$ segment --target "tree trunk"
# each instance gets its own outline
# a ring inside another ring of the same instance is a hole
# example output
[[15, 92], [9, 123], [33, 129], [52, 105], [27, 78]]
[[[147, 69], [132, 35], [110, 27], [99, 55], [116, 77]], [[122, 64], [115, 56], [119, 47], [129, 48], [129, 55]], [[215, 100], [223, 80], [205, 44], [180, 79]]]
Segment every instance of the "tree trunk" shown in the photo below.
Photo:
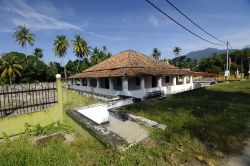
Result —
[[77, 70], [78, 72], [78, 68], [79, 66], [80, 60], [79, 59], [77, 66]]
[[64, 66], [64, 72], [65, 80], [67, 80], [66, 67], [66, 65], [64, 63], [64, 58], [62, 58], [62, 59]]
[[27, 59], [27, 53], [26, 44], [24, 45], [25, 47], [25, 52], [26, 58], [24, 59]]

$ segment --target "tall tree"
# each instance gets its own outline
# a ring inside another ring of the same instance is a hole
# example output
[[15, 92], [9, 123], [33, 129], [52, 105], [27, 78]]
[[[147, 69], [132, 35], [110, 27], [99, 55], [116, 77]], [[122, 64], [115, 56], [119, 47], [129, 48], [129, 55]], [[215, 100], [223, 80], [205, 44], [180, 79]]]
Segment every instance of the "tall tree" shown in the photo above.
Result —
[[0, 68], [2, 72], [1, 75], [2, 78], [6, 78], [4, 77], [8, 76], [10, 85], [12, 84], [12, 79], [16, 78], [17, 74], [19, 76], [21, 76], [20, 69], [21, 71], [22, 67], [20, 64], [19, 65], [16, 59], [16, 58], [17, 57], [12, 54], [6, 54], [1, 60], [1, 66]]
[[95, 47], [92, 52], [92, 55], [90, 59], [93, 66], [94, 65], [95, 65], [101, 62], [102, 60], [101, 56], [100, 51], [97, 47]]
[[35, 48], [34, 51], [33, 55], [37, 58], [35, 59], [41, 59], [43, 56], [43, 50], [40, 48]]
[[[79, 58], [83, 60], [84, 58], [88, 58], [87, 57], [90, 53], [90, 48], [85, 40], [79, 35], [75, 35], [75, 39], [73, 41], [72, 39], [73, 45], [73, 50], [77, 58]], [[78, 69], [80, 60], [79, 62], [78, 60], [77, 71]]]
[[106, 53], [107, 51], [107, 47], [106, 46], [102, 46], [102, 51]]
[[151, 55], [155, 60], [159, 60], [161, 55], [161, 53], [159, 49], [158, 48], [154, 48], [152, 54]]
[[104, 46], [103, 45], [102, 49], [100, 49], [96, 47], [92, 50], [90, 61], [91, 61], [91, 65], [95, 65], [107, 59], [113, 55], [109, 52], [108, 51], [106, 47]]
[[[67, 35], [60, 35], [56, 36], [56, 38], [54, 42], [54, 49], [55, 55], [59, 57], [60, 59], [61, 57], [61, 63], [63, 67], [64, 64], [64, 58], [66, 54], [67, 56], [67, 50], [69, 46], [69, 42], [66, 36]], [[64, 71], [65, 79], [67, 78], [66, 69], [65, 65], [64, 67]]]
[[24, 46], [26, 55], [27, 57], [27, 53], [26, 46], [27, 48], [27, 43], [31, 45], [32, 46], [33, 46], [35, 38], [35, 35], [30, 33], [30, 29], [28, 28], [24, 25], [20, 25], [14, 30], [16, 30], [14, 34], [15, 42], [19, 42], [17, 43], [23, 48]]
[[165, 57], [162, 61], [163, 63], [168, 64], [169, 64], [169, 60], [166, 58]]
[[180, 53], [182, 49], [179, 47], [175, 47], [173, 51], [173, 52], [176, 56], [177, 57], [181, 56], [180, 55]]

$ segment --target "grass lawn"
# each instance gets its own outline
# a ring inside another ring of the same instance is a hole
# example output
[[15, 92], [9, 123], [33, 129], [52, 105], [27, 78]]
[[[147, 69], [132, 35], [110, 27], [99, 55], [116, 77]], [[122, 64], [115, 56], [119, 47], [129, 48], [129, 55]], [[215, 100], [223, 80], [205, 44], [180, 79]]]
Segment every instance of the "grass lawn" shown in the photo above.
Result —
[[168, 153], [173, 155], [181, 162], [194, 158], [202, 160], [212, 161], [223, 154], [239, 153], [242, 150], [243, 142], [250, 134], [249, 128], [250, 126], [250, 81], [244, 82], [231, 82], [227, 84], [223, 84], [179, 94], [171, 96], [161, 100], [150, 101], [133, 106], [127, 107], [124, 111], [158, 121], [168, 126], [165, 131], [155, 131], [151, 136], [158, 142], [165, 142], [169, 144], [163, 148], [177, 148], [175, 149], [182, 148], [183, 152], [174, 151], [174, 153]]
[[[56, 140], [46, 145], [42, 146], [31, 144], [29, 140], [30, 136], [25, 135], [11, 142], [7, 140], [0, 145], [0, 165], [179, 165], [184, 163], [188, 163], [192, 165], [197, 162], [211, 165], [216, 164], [219, 159], [225, 154], [229, 154], [239, 152], [243, 146], [242, 142], [248, 137], [250, 132], [248, 127], [250, 120], [250, 81], [246, 82], [233, 82], [228, 84], [224, 84], [171, 96], [160, 100], [148, 101], [135, 105], [124, 108], [123, 111], [146, 117], [167, 125], [167, 129], [163, 131], [157, 130], [152, 130], [150, 137], [141, 143], [130, 148], [124, 152], [120, 152], [99, 142], [87, 132], [76, 125], [72, 122], [73, 126], [76, 126], [76, 132], [77, 140], [73, 142], [63, 142]], [[77, 107], [97, 102], [96, 100], [90, 99], [65, 90], [64, 95], [65, 109]]]

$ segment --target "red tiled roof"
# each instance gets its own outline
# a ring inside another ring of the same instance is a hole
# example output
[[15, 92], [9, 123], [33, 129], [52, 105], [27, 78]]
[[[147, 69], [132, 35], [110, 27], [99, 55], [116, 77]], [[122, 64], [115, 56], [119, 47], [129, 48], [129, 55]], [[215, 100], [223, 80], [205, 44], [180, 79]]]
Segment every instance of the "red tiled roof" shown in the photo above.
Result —
[[74, 75], [68, 78], [83, 78], [90, 77], [88, 78], [109, 77], [131, 76], [135, 76], [158, 75], [192, 75], [192, 72], [188, 71], [182, 70], [174, 66], [158, 61], [155, 60], [149, 57], [135, 51], [131, 50], [127, 50], [119, 53], [116, 55], [98, 64], [87, 69], [80, 73]]
[[209, 77], [218, 77], [218, 74], [205, 72], [194, 72], [194, 74], [193, 72], [194, 76], [198, 76]]

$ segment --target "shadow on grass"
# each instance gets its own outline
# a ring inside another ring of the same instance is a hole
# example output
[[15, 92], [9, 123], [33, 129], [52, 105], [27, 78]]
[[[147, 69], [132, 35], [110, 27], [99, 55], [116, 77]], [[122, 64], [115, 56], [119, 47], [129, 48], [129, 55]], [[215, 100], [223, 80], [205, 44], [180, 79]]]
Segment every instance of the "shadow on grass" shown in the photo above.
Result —
[[226, 153], [239, 153], [242, 149], [243, 143], [246, 138], [250, 136], [249, 126], [250, 118], [250, 93], [240, 92], [232, 92], [207, 89], [200, 89], [174, 95], [161, 100], [149, 101], [144, 102], [138, 105], [127, 107], [126, 111], [139, 115], [167, 124], [168, 130], [164, 131], [165, 138], [168, 139], [173, 135], [181, 138], [184, 133], [188, 133], [191, 137], [196, 138], [206, 145], [210, 149], [219, 149]]
[[208, 90], [204, 89], [199, 92], [201, 95], [196, 96], [194, 100], [191, 104], [191, 113], [198, 120], [188, 122], [183, 125], [183, 128], [187, 129], [193, 137], [195, 137], [202, 141], [207, 146], [212, 148], [219, 149], [225, 152], [230, 153], [239, 153], [243, 149], [244, 141], [250, 134], [249, 128], [250, 116], [250, 94], [242, 92], [231, 92]]

